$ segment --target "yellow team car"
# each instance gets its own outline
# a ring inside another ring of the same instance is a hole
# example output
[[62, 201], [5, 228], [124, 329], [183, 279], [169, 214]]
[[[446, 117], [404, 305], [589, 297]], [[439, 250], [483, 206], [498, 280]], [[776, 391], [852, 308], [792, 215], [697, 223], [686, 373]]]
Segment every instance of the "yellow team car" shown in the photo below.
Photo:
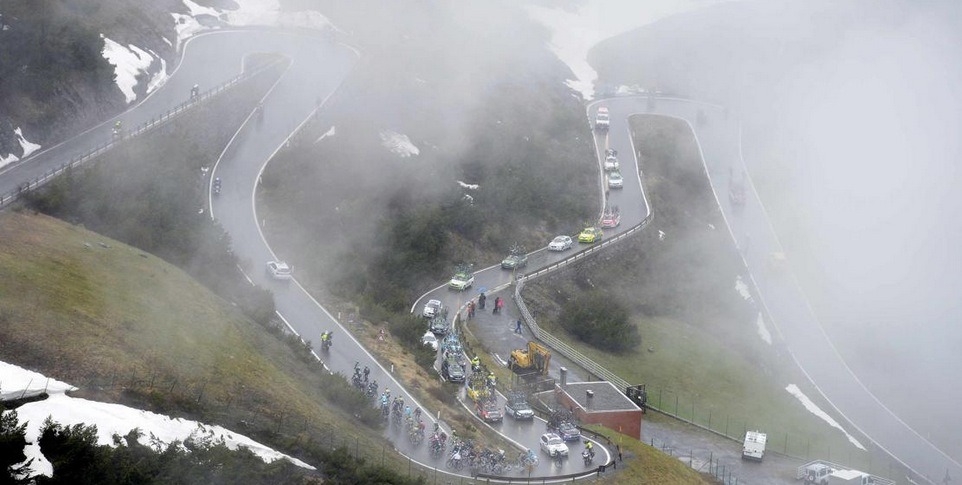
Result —
[[581, 232], [578, 237], [578, 243], [593, 243], [597, 242], [601, 240], [603, 236], [603, 232], [600, 228], [592, 227], [588, 227]]

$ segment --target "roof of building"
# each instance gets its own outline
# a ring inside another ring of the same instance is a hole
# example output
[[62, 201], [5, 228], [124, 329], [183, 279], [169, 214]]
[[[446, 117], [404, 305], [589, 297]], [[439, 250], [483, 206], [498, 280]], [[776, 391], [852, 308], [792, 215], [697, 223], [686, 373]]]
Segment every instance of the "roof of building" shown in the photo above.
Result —
[[[588, 412], [611, 411], [632, 411], [641, 409], [616, 387], [608, 381], [598, 381], [596, 382], [583, 382], [569, 383], [562, 387], [562, 391], [578, 404], [582, 408]], [[593, 392], [593, 397], [589, 399], [586, 394], [589, 390]]]

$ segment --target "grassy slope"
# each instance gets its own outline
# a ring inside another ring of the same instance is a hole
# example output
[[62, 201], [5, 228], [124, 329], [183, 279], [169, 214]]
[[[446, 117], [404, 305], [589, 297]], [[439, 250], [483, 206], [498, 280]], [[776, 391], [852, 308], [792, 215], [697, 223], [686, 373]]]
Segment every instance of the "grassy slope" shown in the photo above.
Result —
[[[81, 393], [98, 399], [124, 401], [158, 411], [201, 418], [269, 440], [278, 430], [293, 449], [301, 439], [358, 441], [363, 449], [382, 451], [383, 440], [379, 433], [357, 425], [351, 417], [327, 404], [313, 368], [294, 358], [286, 346], [178, 269], [157, 258], [85, 230], [44, 216], [8, 212], [0, 214], [0, 272], [6, 276], [0, 280], [0, 359], [36, 370], [81, 387]], [[398, 458], [388, 453], [388, 461]]]
[[676, 458], [670, 456], [659, 450], [627, 436], [597, 425], [589, 425], [585, 428], [609, 437], [611, 441], [621, 447], [624, 461], [618, 464], [616, 471], [605, 476], [607, 482], [616, 483], [647, 484], [694, 484], [713, 483], [710, 479], [689, 468]]
[[[746, 428], [761, 428], [772, 436], [774, 450], [783, 451], [788, 434], [788, 451], [798, 456], [825, 454], [830, 450], [852, 450], [843, 436], [810, 414], [783, 389], [788, 383], [797, 383], [810, 398], [817, 400], [815, 392], [778, 349], [767, 345], [756, 335], [754, 314], [745, 308], [733, 288], [738, 268], [726, 232], [708, 229], [707, 224], [724, 227], [710, 192], [687, 125], [667, 118], [644, 116], [632, 120], [636, 146], [642, 147], [645, 181], [656, 215], [654, 225], [609, 256], [590, 261], [570, 271], [528, 285], [527, 297], [541, 324], [629, 382], [648, 383], [650, 403], [707, 426], [737, 437]], [[637, 350], [622, 354], [614, 354], [583, 345], [555, 324], [561, 302], [586, 288], [586, 281], [615, 293], [633, 308], [632, 320], [638, 327], [644, 341]], [[667, 234], [665, 241], [659, 241], [656, 234], [661, 229]], [[845, 458], [861, 459], [856, 453]]]

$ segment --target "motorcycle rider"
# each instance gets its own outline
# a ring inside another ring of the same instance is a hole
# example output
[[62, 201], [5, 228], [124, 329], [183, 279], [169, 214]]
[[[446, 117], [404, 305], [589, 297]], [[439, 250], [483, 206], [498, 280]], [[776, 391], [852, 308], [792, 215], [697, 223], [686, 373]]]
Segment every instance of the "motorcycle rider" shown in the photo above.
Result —
[[479, 356], [476, 355], [471, 361], [472, 366], [472, 370], [476, 372], [480, 369], [480, 360]]
[[585, 449], [588, 454], [593, 458], [595, 454], [593, 450], [593, 445], [592, 441], [586, 439], [585, 444]]

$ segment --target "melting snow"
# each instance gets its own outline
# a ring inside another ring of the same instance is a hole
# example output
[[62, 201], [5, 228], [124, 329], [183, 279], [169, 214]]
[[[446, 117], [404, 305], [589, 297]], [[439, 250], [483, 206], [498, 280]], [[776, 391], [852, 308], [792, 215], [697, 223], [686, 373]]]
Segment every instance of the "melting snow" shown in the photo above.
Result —
[[27, 157], [42, 147], [38, 144], [32, 143], [26, 140], [22, 133], [22, 129], [19, 127], [15, 130], [15, 134], [16, 134], [23, 150], [22, 158], [27, 158]]
[[153, 61], [153, 56], [133, 45], [124, 46], [102, 35], [105, 43], [102, 53], [103, 57], [111, 64], [115, 66], [115, 81], [125, 96], [128, 104], [136, 99], [136, 95], [133, 90], [137, 83], [137, 77], [141, 72], [145, 72]]
[[380, 136], [382, 141], [382, 145], [389, 149], [389, 150], [403, 158], [409, 157], [413, 155], [419, 155], [420, 151], [410, 140], [408, 136], [389, 130], [380, 132]]
[[[770, 331], [768, 330], [760, 311], [757, 315], [756, 322], [757, 332], [762, 340], [771, 345], [772, 343], [772, 337]], [[747, 301], [754, 305], [754, 301], [748, 286], [740, 276], [736, 276], [735, 287], [736, 291]]]
[[459, 180], [457, 182], [459, 186], [468, 190], [477, 190], [480, 186], [476, 184], [469, 184]]
[[806, 409], [825, 421], [831, 426], [838, 429], [845, 434], [847, 438], [853, 445], [862, 450], [866, 450], [862, 444], [857, 439], [851, 435], [833, 418], [822, 410], [813, 402], [794, 384], [790, 384], [785, 389], [799, 400]]
[[296, 465], [313, 470], [314, 467], [246, 437], [219, 426], [206, 425], [195, 421], [170, 417], [116, 404], [91, 401], [67, 396], [64, 391], [76, 389], [72, 386], [11, 364], [0, 362], [0, 383], [7, 394], [19, 394], [27, 390], [46, 390], [51, 395], [47, 399], [22, 405], [16, 410], [21, 423], [27, 422], [27, 446], [25, 452], [28, 458], [35, 458], [31, 466], [34, 472], [52, 477], [52, 466], [41, 453], [37, 442], [44, 420], [51, 415], [54, 421], [66, 426], [77, 424], [96, 425], [99, 445], [113, 445], [113, 434], [124, 436], [137, 427], [145, 437], [155, 437], [159, 445], [195, 438], [223, 439], [227, 447], [234, 450], [243, 445], [266, 462], [272, 462], [278, 459], [287, 459]]
[[336, 133], [335, 125], [334, 127], [333, 125], [330, 129], [315, 140], [315, 144], [326, 138], [330, 136], [334, 136]]
[[588, 0], [579, 9], [572, 11], [561, 7], [555, 8], [528, 6], [527, 11], [532, 18], [547, 27], [552, 32], [549, 48], [570, 68], [575, 78], [566, 81], [567, 85], [587, 100], [593, 99], [595, 92], [595, 83], [598, 77], [597, 73], [587, 61], [588, 51], [596, 44], [602, 40], [672, 15], [708, 6], [722, 0], [647, 0], [643, 2]]
[[[8, 164], [24, 159], [41, 148], [41, 145], [26, 140], [20, 127], [19, 127], [14, 130], [14, 132], [17, 137], [23, 153], [19, 157], [11, 153], [6, 156], [0, 156], [0, 168], [1, 168]], [[0, 386], [2, 386], [2, 382], [0, 382]]]
[[772, 337], [764, 321], [763, 315], [759, 311], [756, 321], [757, 331], [761, 339], [771, 346], [772, 343]]
[[736, 276], [735, 288], [738, 293], [747, 301], [752, 302], [753, 299], [748, 286], [741, 277], [740, 275]]

